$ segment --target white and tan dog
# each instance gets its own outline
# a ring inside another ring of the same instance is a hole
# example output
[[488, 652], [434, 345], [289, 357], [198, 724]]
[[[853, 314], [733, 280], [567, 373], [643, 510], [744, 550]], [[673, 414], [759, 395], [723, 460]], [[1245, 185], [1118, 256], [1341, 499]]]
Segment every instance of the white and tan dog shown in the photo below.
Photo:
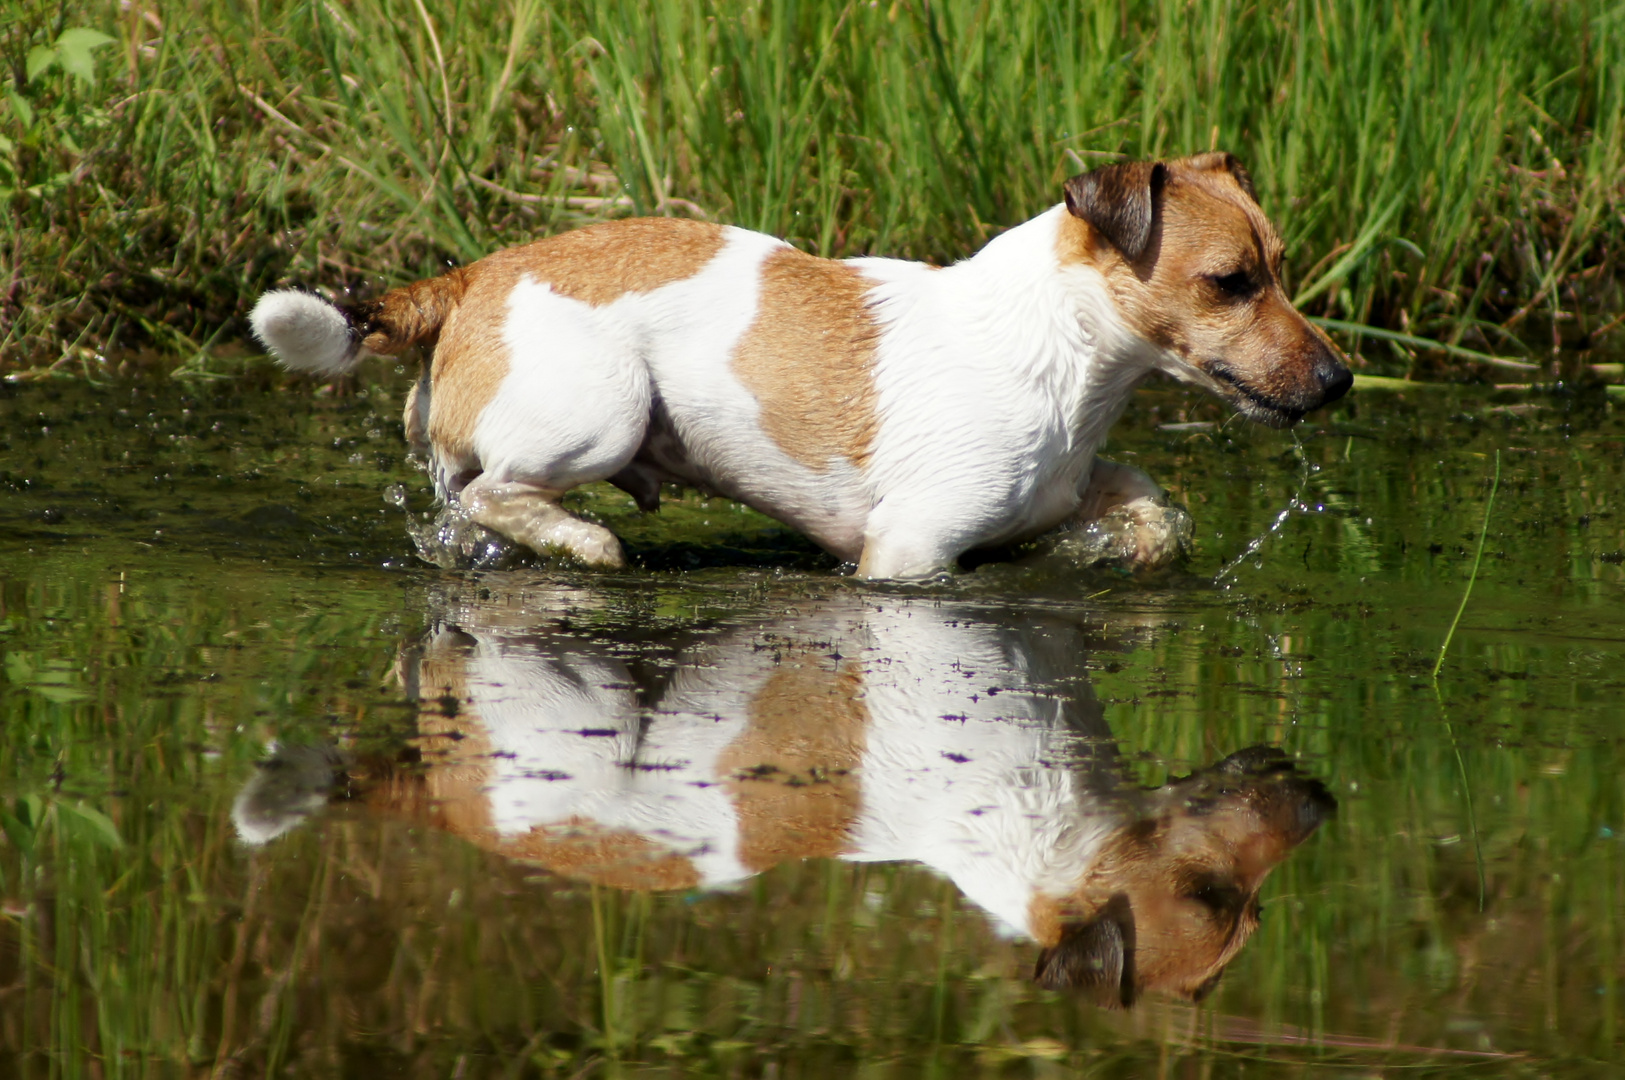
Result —
[[1118, 514], [1143, 527], [1130, 561], [1146, 567], [1174, 559], [1180, 543], [1157, 512], [1163, 493], [1143, 472], [1094, 457], [1136, 383], [1154, 369], [1211, 389], [1253, 419], [1281, 426], [1342, 395], [1353, 381], [1333, 345], [1289, 304], [1278, 277], [1282, 247], [1232, 156], [1213, 152], [1177, 161], [1109, 165], [1067, 180], [1064, 203], [999, 236], [973, 257], [946, 268], [876, 257], [829, 261], [744, 229], [674, 219], [635, 219], [598, 225], [507, 250], [347, 309], [295, 290], [267, 293], [252, 312], [253, 331], [286, 366], [332, 376], [348, 371], [368, 353], [392, 355], [419, 344], [433, 351], [406, 411], [408, 437], [428, 454], [438, 493], [487, 527], [537, 551], [561, 550], [590, 565], [620, 566], [622, 553], [614, 535], [561, 509], [560, 496], [580, 484], [607, 479], [655, 510], [661, 482], [676, 481], [737, 499], [800, 530], [871, 579], [927, 576], [967, 552]]
[[[1152, 990], [1197, 998], [1209, 988], [1257, 926], [1258, 890], [1271, 869], [1312, 832], [1335, 804], [1319, 782], [1296, 773], [1278, 753], [1255, 747], [1185, 780], [1144, 791], [1129, 779], [1086, 682], [1084, 629], [1057, 615], [1003, 627], [978, 620], [975, 611], [924, 603], [802, 602], [795, 616], [695, 642], [658, 686], [641, 685], [613, 646], [558, 626], [565, 611], [593, 605], [585, 594], [544, 588], [445, 603], [439, 628], [401, 659], [402, 682], [419, 703], [420, 769], [360, 763], [352, 779], [369, 806], [446, 829], [496, 854], [601, 885], [643, 890], [728, 888], [786, 861], [814, 858], [921, 864], [948, 878], [1004, 931], [1039, 943], [1035, 977], [1043, 986], [1081, 988], [1103, 1003], [1123, 1005]], [[234, 814], [243, 837], [263, 843], [310, 813], [332, 787], [334, 753], [287, 748], [245, 789]]]

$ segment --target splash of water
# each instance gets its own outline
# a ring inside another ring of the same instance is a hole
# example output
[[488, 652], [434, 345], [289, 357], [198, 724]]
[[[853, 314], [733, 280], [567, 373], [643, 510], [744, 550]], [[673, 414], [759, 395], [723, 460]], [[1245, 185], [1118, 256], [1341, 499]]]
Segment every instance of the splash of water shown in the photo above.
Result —
[[[1297, 486], [1285, 507], [1279, 511], [1265, 530], [1250, 540], [1240, 553], [1227, 562], [1217, 571], [1212, 579], [1215, 585], [1233, 584], [1226, 581], [1241, 565], [1255, 558], [1269, 540], [1281, 530], [1294, 513], [1314, 513], [1324, 508], [1319, 506], [1311, 507], [1302, 498], [1313, 474], [1320, 468], [1310, 463], [1295, 430], [1292, 434], [1294, 450], [1300, 466]], [[1258, 559], [1255, 568], [1262, 568], [1262, 560]]]
[[384, 501], [406, 513], [406, 529], [419, 557], [425, 562], [443, 569], [503, 569], [529, 562], [533, 554], [474, 521], [468, 511], [455, 503], [443, 504], [432, 517], [414, 514], [408, 509], [406, 488], [396, 483], [386, 488], [383, 494]]
[[1278, 533], [1295, 512], [1311, 512], [1310, 508], [1295, 494], [1289, 502], [1275, 517], [1264, 531], [1250, 540], [1240, 553], [1222, 566], [1215, 574], [1213, 580], [1215, 584], [1222, 584], [1236, 569], [1259, 553], [1270, 538]]

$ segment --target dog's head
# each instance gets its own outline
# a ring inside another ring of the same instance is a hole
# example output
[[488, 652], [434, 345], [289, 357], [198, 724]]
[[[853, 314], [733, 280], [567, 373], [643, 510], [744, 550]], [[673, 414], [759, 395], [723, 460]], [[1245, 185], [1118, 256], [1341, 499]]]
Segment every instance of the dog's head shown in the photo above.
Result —
[[1278, 751], [1259, 746], [1233, 755], [1214, 767], [1151, 792], [1143, 813], [1116, 835], [1071, 895], [1047, 899], [1047, 911], [1035, 911], [1035, 934], [1043, 945], [1033, 977], [1044, 988], [1081, 990], [1105, 1006], [1126, 1007], [1150, 990], [1199, 1000], [1215, 986], [1224, 969], [1259, 925], [1259, 887], [1273, 868], [1335, 809], [1335, 801], [1319, 781], [1300, 775]]
[[1061, 235], [1061, 261], [1088, 263], [1102, 274], [1119, 313], [1134, 333], [1161, 350], [1168, 373], [1215, 391], [1252, 419], [1276, 427], [1293, 424], [1307, 412], [1342, 397], [1353, 379], [1337, 348], [1292, 306], [1279, 281], [1283, 244], [1256, 202], [1250, 177], [1230, 154], [1210, 153], [1173, 161], [1112, 164], [1071, 178], [1064, 187], [1071, 219]]

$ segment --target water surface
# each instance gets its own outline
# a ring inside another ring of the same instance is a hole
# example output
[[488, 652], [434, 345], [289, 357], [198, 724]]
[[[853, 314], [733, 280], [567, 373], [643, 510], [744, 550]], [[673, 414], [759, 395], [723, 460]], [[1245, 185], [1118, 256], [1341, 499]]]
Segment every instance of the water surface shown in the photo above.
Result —
[[[1612, 1075], [1619, 1058], [1625, 667], [1625, 411], [1600, 393], [1362, 392], [1292, 435], [1225, 422], [1218, 405], [1165, 388], [1146, 391], [1114, 434], [1112, 454], [1148, 469], [1192, 509], [1199, 534], [1186, 570], [1146, 582], [1028, 550], [926, 586], [862, 587], [804, 541], [729, 503], [689, 495], [644, 519], [612, 488], [575, 497], [623, 534], [636, 567], [612, 576], [499, 556], [480, 569], [440, 570], [420, 561], [408, 533], [430, 501], [400, 442], [401, 383], [336, 396], [245, 380], [206, 385], [5, 385], [0, 395], [0, 1067], [22, 1076], [259, 1075], [562, 1076], [650, 1073], [740, 1075], [1297, 1075], [1327, 1068], [1483, 1075]], [[1097, 874], [1100, 845], [1137, 828], [1181, 843], [1168, 874]], [[1071, 990], [1039, 985], [1056, 926], [1094, 926]], [[1497, 451], [1502, 472], [1477, 584], [1436, 682], [1429, 677], [1472, 566]], [[1167, 934], [1156, 882], [1215, 913]], [[1114, 947], [1091, 917], [1119, 895], [1136, 899]], [[1033, 907], [1034, 892], [1082, 877], [1080, 900]]]

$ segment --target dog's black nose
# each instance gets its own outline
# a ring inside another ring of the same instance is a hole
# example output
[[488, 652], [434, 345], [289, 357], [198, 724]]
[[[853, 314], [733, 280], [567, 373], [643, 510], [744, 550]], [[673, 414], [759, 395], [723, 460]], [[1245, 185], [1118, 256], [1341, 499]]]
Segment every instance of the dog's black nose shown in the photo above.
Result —
[[1320, 404], [1323, 406], [1336, 401], [1345, 395], [1351, 387], [1353, 382], [1352, 371], [1334, 356], [1328, 353], [1320, 358], [1314, 368], [1313, 374], [1321, 389], [1322, 395]]

